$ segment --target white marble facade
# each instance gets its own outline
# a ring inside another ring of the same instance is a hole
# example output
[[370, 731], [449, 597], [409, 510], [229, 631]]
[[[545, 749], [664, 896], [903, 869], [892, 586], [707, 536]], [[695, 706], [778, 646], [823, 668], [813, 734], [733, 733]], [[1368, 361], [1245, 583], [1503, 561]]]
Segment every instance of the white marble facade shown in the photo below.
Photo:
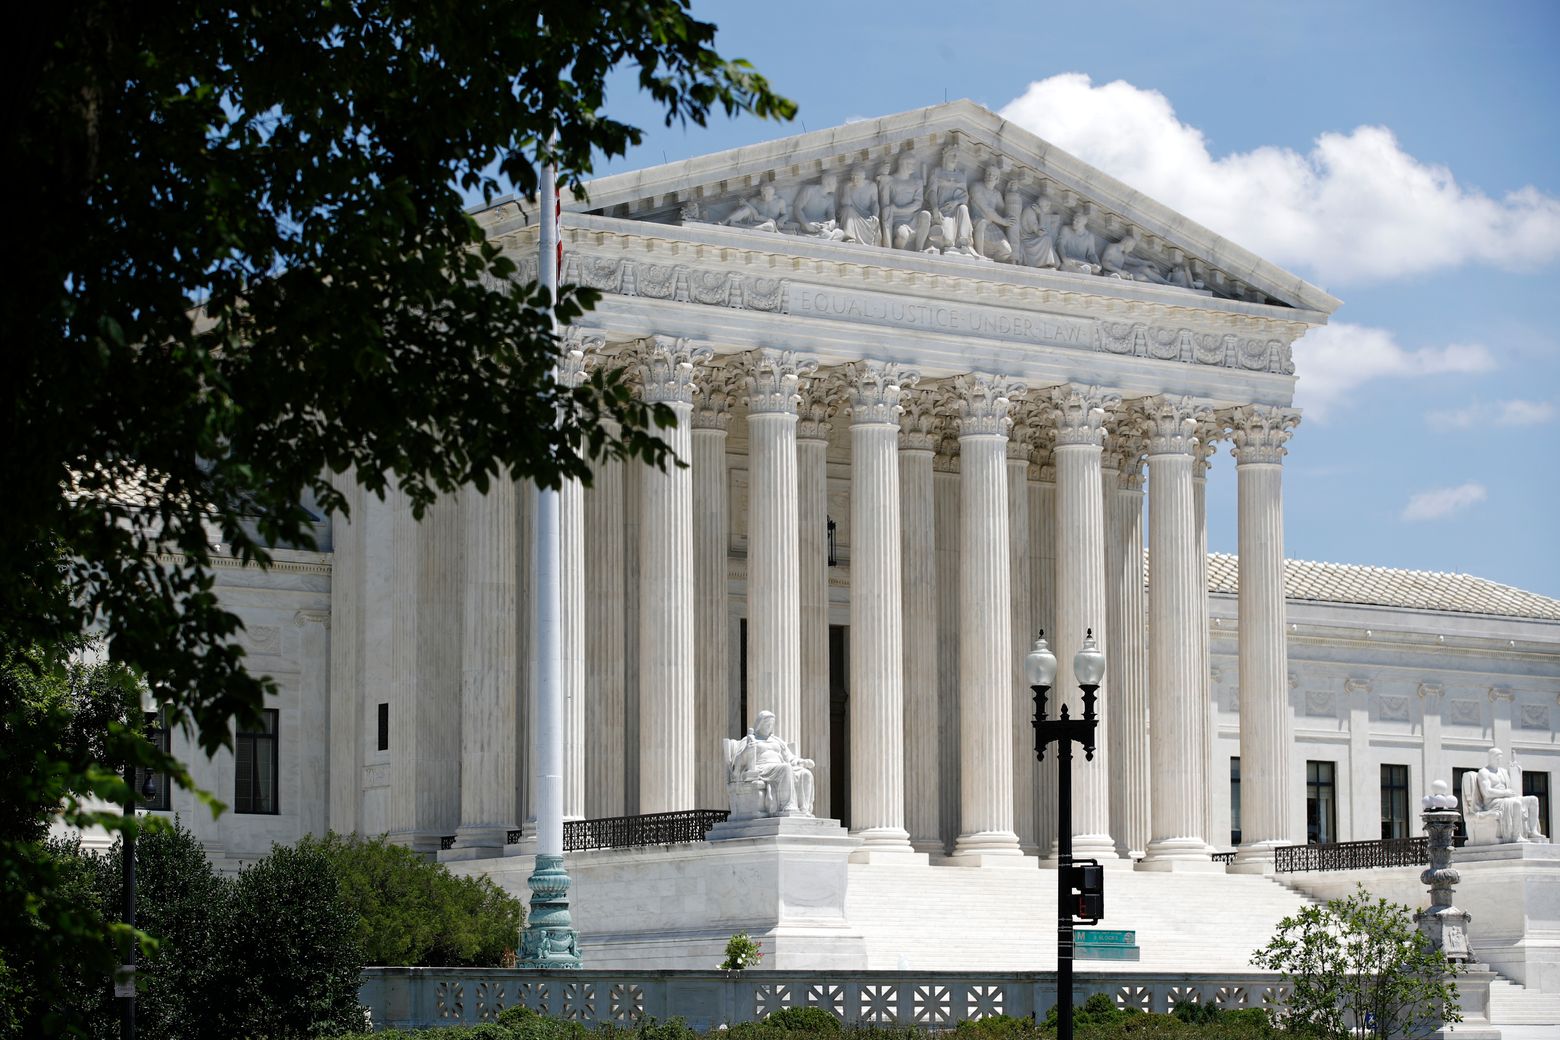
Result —
[[[647, 398], [671, 403], [681, 423], [669, 436], [689, 470], [600, 464], [595, 482], [564, 502], [567, 814], [588, 817], [725, 806], [719, 739], [740, 737], [768, 707], [813, 766], [817, 815], [845, 819], [872, 856], [940, 855], [975, 867], [1032, 863], [1052, 849], [1051, 761], [1036, 770], [1027, 733], [1029, 694], [1014, 663], [1040, 627], [1064, 664], [1055, 696], [1077, 701], [1067, 663], [1090, 628], [1108, 652], [1099, 754], [1076, 767], [1075, 851], [1105, 859], [1141, 854], [1153, 869], [1208, 869], [1210, 850], [1230, 848], [1229, 757], [1242, 758], [1242, 861], [1306, 837], [1306, 763], [1324, 755], [1338, 764], [1339, 839], [1376, 837], [1374, 762], [1411, 760], [1413, 796], [1491, 740], [1519, 749], [1528, 770], [1560, 770], [1560, 603], [1508, 618], [1430, 604], [1394, 609], [1286, 599], [1282, 519], [1283, 458], [1296, 425], [1292, 344], [1340, 302], [966, 101], [599, 180], [563, 217], [564, 278], [604, 294], [573, 343], [584, 365], [626, 365]], [[322, 827], [380, 833], [431, 853], [451, 834], [457, 856], [495, 855], [528, 817], [530, 490], [450, 497], [419, 528], [397, 504], [352, 493], [354, 518], [334, 525], [328, 625], [293, 629], [281, 772], [304, 778], [281, 803], [290, 824], [226, 816], [211, 841], [228, 857]], [[1218, 452], [1239, 483], [1238, 598], [1206, 559], [1204, 472]], [[476, 217], [525, 272], [535, 271], [536, 228], [522, 205], [503, 200]], [[275, 610], [252, 587], [230, 592], [245, 619]], [[379, 704], [388, 705], [388, 748], [378, 748]], [[849, 690], [847, 711], [830, 715], [831, 689]]]

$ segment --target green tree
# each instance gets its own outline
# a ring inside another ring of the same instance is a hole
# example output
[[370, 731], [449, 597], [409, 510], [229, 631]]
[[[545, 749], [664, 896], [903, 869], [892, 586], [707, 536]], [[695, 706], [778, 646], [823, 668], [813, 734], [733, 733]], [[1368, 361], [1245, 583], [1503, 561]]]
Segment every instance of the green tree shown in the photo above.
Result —
[[[264, 566], [274, 545], [312, 545], [312, 522], [344, 506], [333, 475], [348, 474], [382, 495], [392, 475], [420, 513], [438, 492], [511, 475], [549, 485], [589, 474], [582, 455], [606, 454], [666, 464], [666, 445], [654, 432], [671, 413], [635, 402], [617, 372], [601, 371], [572, 391], [553, 382], [552, 314], [567, 323], [594, 301], [591, 292], [565, 288], [554, 301], [531, 285], [514, 285], [515, 262], [487, 243], [463, 201], [512, 188], [529, 199], [545, 163], [577, 187], [598, 155], [622, 155], [642, 134], [603, 112], [609, 71], [627, 65], [670, 123], [744, 112], [788, 118], [795, 109], [748, 66], [713, 50], [714, 26], [691, 17], [685, 0], [469, 0], [465, 2], [280, 0], [265, 5], [70, 0], [36, 7], [8, 38], [3, 126], [11, 236], [28, 254], [0, 284], [0, 321], [9, 342], [0, 392], [0, 477], [9, 499], [0, 516], [0, 669], [29, 657], [37, 673], [55, 678], [83, 632], [101, 633], [111, 660], [149, 678], [170, 725], [185, 727], [207, 753], [230, 742], [233, 719], [253, 725], [272, 681], [246, 670], [235, 617], [214, 594], [212, 547]], [[9, 776], [37, 775], [47, 794], [9, 783], [0, 798], [0, 928], [41, 928], [65, 945], [105, 929], [66, 905], [35, 831], [54, 806], [88, 794], [123, 800], [114, 769], [127, 758], [190, 783], [180, 766], [122, 723], [101, 753], [71, 744], [69, 721], [50, 707], [40, 721], [8, 684], [0, 710], [29, 740], [5, 759]], [[47, 1003], [58, 976], [20, 977], [12, 980]], [[620, 423], [619, 438], [603, 433], [605, 417]]]
[[1454, 977], [1455, 969], [1414, 925], [1409, 907], [1374, 898], [1360, 885], [1354, 895], [1303, 908], [1299, 914], [1283, 919], [1270, 942], [1251, 956], [1257, 966], [1282, 972], [1292, 988], [1284, 1022], [1291, 1031], [1332, 1040], [1366, 1036], [1382, 1039], [1426, 1037], [1444, 1024], [1462, 1021]]

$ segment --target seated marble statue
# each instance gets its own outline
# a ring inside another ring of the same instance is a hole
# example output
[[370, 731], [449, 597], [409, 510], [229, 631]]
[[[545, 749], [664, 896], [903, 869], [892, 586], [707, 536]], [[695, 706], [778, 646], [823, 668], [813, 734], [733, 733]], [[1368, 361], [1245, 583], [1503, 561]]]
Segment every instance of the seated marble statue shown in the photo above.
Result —
[[1017, 198], [1016, 193], [1004, 194], [1000, 187], [1000, 169], [993, 165], [986, 168], [983, 179], [972, 186], [970, 192], [969, 214], [974, 223], [974, 250], [980, 255], [1001, 263], [1009, 262], [1014, 254], [1010, 236], [1019, 208], [1009, 208], [1010, 200]]
[[739, 203], [736, 209], [719, 223], [725, 225], [774, 232], [778, 232], [786, 221], [788, 210], [785, 200], [777, 196], [774, 184], [765, 184], [760, 187], [759, 195]]
[[847, 183], [838, 195], [837, 222], [844, 235], [844, 240], [864, 244], [881, 245], [882, 235], [879, 208], [878, 188], [866, 182], [864, 167], [858, 166], [851, 170]]
[[[1513, 784], [1512, 774], [1503, 765], [1503, 753], [1497, 748], [1490, 748], [1486, 766], [1463, 776], [1463, 813], [1469, 845], [1500, 844], [1522, 842], [1548, 843], [1539, 828], [1539, 806], [1537, 797], [1520, 795], [1519, 787]], [[1520, 766], [1512, 762], [1516, 775], [1520, 779]]]
[[979, 256], [975, 250], [968, 175], [961, 164], [957, 148], [949, 147], [943, 152], [941, 165], [932, 171], [927, 184], [927, 190], [930, 213], [928, 246], [937, 248], [944, 254]]
[[1048, 209], [1048, 199], [1043, 195], [1036, 203], [1024, 209], [1019, 220], [1019, 239], [1018, 262], [1026, 266], [1037, 268], [1058, 268], [1061, 262], [1055, 247], [1055, 239], [1050, 229], [1054, 212]]
[[1137, 242], [1135, 235], [1129, 231], [1119, 242], [1108, 244], [1100, 257], [1102, 273], [1129, 280], [1145, 281], [1157, 284], [1165, 284], [1167, 280], [1150, 262], [1132, 255]]
[[1101, 270], [1095, 235], [1087, 229], [1087, 214], [1081, 209], [1076, 212], [1070, 225], [1060, 231], [1056, 244], [1062, 270], [1081, 273], [1099, 274]]
[[920, 173], [916, 170], [914, 156], [904, 152], [898, 159], [894, 172], [879, 178], [880, 209], [882, 246], [899, 249], [912, 249], [919, 252], [926, 250], [932, 217], [925, 203], [925, 183]]
[[796, 197], [792, 212], [796, 232], [805, 236], [837, 241], [845, 239], [845, 231], [841, 228], [837, 219], [836, 191], [838, 183], [837, 174], [826, 173], [816, 182], [803, 185]]
[[797, 756], [787, 743], [774, 734], [776, 716], [768, 710], [759, 713], [754, 727], [742, 740], [724, 740], [731, 814], [733, 820], [757, 817], [811, 816], [814, 801], [813, 760]]

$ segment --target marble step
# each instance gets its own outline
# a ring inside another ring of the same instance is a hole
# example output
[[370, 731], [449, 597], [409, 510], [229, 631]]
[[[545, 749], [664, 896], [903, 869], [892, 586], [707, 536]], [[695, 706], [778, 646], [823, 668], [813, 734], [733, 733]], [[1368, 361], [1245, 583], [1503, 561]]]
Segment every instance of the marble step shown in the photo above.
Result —
[[1493, 1025], [1560, 1025], [1560, 994], [1548, 994], [1528, 989], [1516, 983], [1503, 979], [1497, 979], [1490, 984], [1490, 1020]]

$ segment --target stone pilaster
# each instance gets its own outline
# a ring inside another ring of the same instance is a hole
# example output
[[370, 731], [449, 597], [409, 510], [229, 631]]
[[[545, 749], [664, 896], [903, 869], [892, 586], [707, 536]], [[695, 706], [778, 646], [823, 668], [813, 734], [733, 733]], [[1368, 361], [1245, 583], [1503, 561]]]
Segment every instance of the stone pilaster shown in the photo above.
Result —
[[[589, 819], [625, 815], [626, 661], [625, 605], [625, 467], [621, 459], [603, 458], [592, 462], [593, 480], [585, 495], [587, 682], [586, 719], [586, 814]], [[621, 433], [616, 421], [603, 420], [603, 431], [611, 438]]]
[[369, 709], [364, 698], [364, 588], [367, 559], [368, 502], [364, 490], [351, 469], [332, 478], [333, 485], [345, 497], [347, 512], [331, 517], [333, 556], [330, 593], [332, 624], [329, 691], [330, 713], [329, 796], [328, 827], [342, 834], [359, 832], [363, 767], [367, 750], [363, 739], [364, 723]]
[[1233, 452], [1237, 462], [1239, 582], [1238, 601], [1238, 638], [1242, 822], [1242, 844], [1232, 869], [1262, 870], [1271, 860], [1273, 846], [1292, 843], [1298, 836], [1298, 821], [1289, 814], [1294, 780], [1290, 764], [1292, 739], [1288, 699], [1283, 540], [1282, 463], [1286, 443], [1300, 418], [1293, 409], [1252, 406], [1235, 409], [1231, 416]]
[[911, 843], [917, 851], [942, 853], [939, 831], [939, 802], [941, 798], [938, 607], [938, 556], [935, 521], [933, 465], [937, 423], [932, 396], [925, 391], [904, 394], [899, 443], [904, 684], [905, 814]]
[[797, 422], [797, 457], [801, 666], [800, 681], [801, 711], [799, 739], [802, 754], [814, 760], [815, 799], [813, 812], [820, 818], [834, 818], [840, 808], [832, 805], [829, 651], [828, 478], [829, 403], [826, 382], [816, 376], [803, 381]]
[[912, 853], [904, 823], [903, 665], [900, 539], [900, 498], [897, 442], [902, 387], [917, 377], [894, 365], [868, 361], [850, 365], [848, 393], [852, 440], [850, 629], [851, 729], [851, 826], [865, 844], [858, 858]]
[[[664, 471], [646, 467], [640, 473], [639, 630], [639, 813], [694, 809], [695, 720], [692, 535], [693, 506], [691, 470], [668, 465]], [[687, 340], [658, 336], [641, 341], [639, 359], [642, 395], [648, 403], [668, 405], [677, 419], [674, 425], [659, 432], [679, 460], [691, 459], [691, 423], [695, 364], [711, 355], [707, 348], [693, 348]]]
[[[563, 480], [558, 492], [558, 526], [560, 629], [559, 633], [561, 717], [563, 739], [561, 769], [563, 819], [585, 818], [586, 615], [584, 486], [577, 480]], [[557, 377], [561, 386], [576, 387], [584, 378], [586, 358], [584, 348], [599, 350], [605, 339], [570, 329], [558, 364]]]
[[1111, 827], [1121, 856], [1144, 851], [1149, 837], [1149, 771], [1146, 613], [1143, 558], [1143, 461], [1146, 443], [1130, 412], [1121, 412], [1111, 429], [1103, 465], [1106, 476], [1104, 488], [1107, 522], [1107, 625], [1112, 637], [1106, 650], [1112, 697], [1108, 740], [1113, 774], [1111, 784]]
[[960, 671], [959, 659], [960, 533], [961, 506], [958, 443], [956, 436], [939, 436], [933, 462], [933, 502], [937, 568], [937, 700], [939, 744], [939, 786], [936, 808], [937, 826], [935, 847], [929, 845], [921, 851], [942, 852], [951, 849], [959, 831], [959, 785], [952, 780], [960, 774], [959, 735]]
[[[1110, 646], [1106, 600], [1105, 530], [1101, 458], [1107, 409], [1114, 409], [1120, 399], [1095, 387], [1069, 386], [1054, 393], [1056, 492], [1056, 630], [1051, 645], [1059, 663], [1056, 687], [1076, 718], [1082, 711], [1081, 696], [1071, 662], [1091, 628], [1098, 646]], [[1093, 763], [1076, 754], [1073, 761], [1073, 852], [1078, 858], [1116, 859], [1115, 843], [1110, 834], [1110, 764], [1108, 742], [1100, 740]], [[1110, 733], [1114, 676], [1107, 670], [1099, 695], [1100, 733]]]
[[[1031, 456], [1028, 477], [1030, 504], [1031, 615], [1036, 635], [1043, 629], [1051, 640], [1056, 637], [1056, 491], [1054, 458], [1055, 430], [1048, 415], [1036, 415], [1036, 424], [1030, 428]], [[1057, 837], [1055, 767], [1036, 761], [1034, 768], [1034, 831], [1040, 856], [1053, 856]], [[1026, 708], [1024, 719], [1032, 719], [1033, 707], [1031, 703]], [[1034, 758], [1032, 743], [1026, 752]], [[1027, 655], [1029, 643], [1022, 650]]]
[[470, 484], [461, 490], [461, 536], [464, 550], [462, 614], [460, 820], [455, 843], [456, 849], [480, 849], [496, 856], [504, 850], [508, 830], [516, 826], [514, 785], [518, 665], [516, 591], [516, 485], [506, 471], [492, 477], [485, 493]]
[[1027, 475], [1031, 451], [1026, 437], [1013, 436], [1009, 440], [1006, 449], [1010, 592], [1010, 670], [1013, 695], [1010, 723], [1012, 777], [1013, 829], [1026, 856], [1038, 854], [1034, 798], [1037, 762], [1033, 752], [1033, 731], [1025, 722], [1032, 716], [1032, 695], [1025, 675], [1024, 658], [1035, 637], [1032, 607], [1030, 517], [1030, 498]]
[[1197, 633], [1208, 630], [1197, 553], [1193, 480], [1196, 425], [1206, 412], [1188, 398], [1148, 398], [1141, 407], [1147, 423], [1150, 506], [1149, 604], [1150, 709], [1154, 738], [1151, 744], [1151, 837], [1141, 866], [1147, 869], [1213, 869], [1204, 827], [1202, 692], [1206, 679], [1198, 676]]
[[1013, 768], [1013, 665], [1007, 447], [1011, 398], [1024, 390], [1021, 384], [993, 375], [965, 375], [954, 380], [952, 400], [958, 416], [961, 465], [960, 698], [960, 825], [953, 858], [974, 865], [996, 865], [1007, 858], [1024, 864], [1014, 827]]
[[706, 365], [697, 374], [697, 388], [692, 416], [693, 547], [694, 561], [695, 739], [693, 747], [695, 775], [695, 801], [700, 808], [721, 808], [727, 804], [721, 739], [734, 735], [729, 696], [729, 633], [727, 600], [730, 519], [727, 445], [731, 404], [739, 389], [740, 376], [735, 369]]
[[799, 569], [799, 521], [796, 431], [800, 376], [816, 366], [788, 351], [763, 349], [751, 352], [745, 360], [749, 438], [748, 545], [748, 726], [762, 710], [774, 711], [785, 733], [798, 734], [801, 722], [801, 659]]

